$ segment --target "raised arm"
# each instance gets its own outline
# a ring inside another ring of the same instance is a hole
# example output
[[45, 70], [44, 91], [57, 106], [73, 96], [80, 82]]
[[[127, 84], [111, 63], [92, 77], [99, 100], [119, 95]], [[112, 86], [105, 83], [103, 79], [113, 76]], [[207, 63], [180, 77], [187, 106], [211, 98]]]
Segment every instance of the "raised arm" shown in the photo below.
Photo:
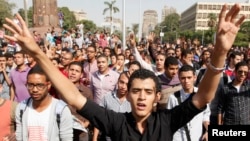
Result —
[[197, 93], [198, 94], [195, 94], [192, 100], [193, 104], [198, 108], [202, 108], [203, 107], [213, 99], [217, 88], [219, 83], [219, 81], [222, 71], [218, 71], [219, 69], [216, 70], [215, 68], [223, 68], [225, 64], [225, 61], [228, 50], [229, 51], [233, 44], [241, 24], [242, 24], [246, 16], [242, 16], [238, 19], [236, 19], [238, 15], [240, 10], [240, 6], [236, 3], [226, 14], [227, 7], [226, 3], [222, 8], [222, 9], [219, 16], [219, 21], [217, 30], [216, 35], [216, 41], [214, 50], [211, 57], [211, 65], [207, 65], [209, 66], [204, 76], [204, 77], [199, 85], [199, 89]]
[[68, 80], [52, 63], [39, 47], [32, 36], [27, 27], [24, 21], [18, 13], [17, 17], [21, 24], [21, 26], [17, 25], [14, 21], [6, 17], [7, 24], [4, 24], [4, 27], [13, 34], [13, 36], [5, 35], [4, 37], [8, 39], [16, 42], [21, 46], [24, 51], [33, 57], [42, 68], [48, 76], [51, 81], [55, 87], [62, 96], [65, 101], [69, 104], [73, 106], [78, 110], [82, 108], [85, 104], [86, 102], [86, 98], [80, 94], [80, 93], [73, 83]]

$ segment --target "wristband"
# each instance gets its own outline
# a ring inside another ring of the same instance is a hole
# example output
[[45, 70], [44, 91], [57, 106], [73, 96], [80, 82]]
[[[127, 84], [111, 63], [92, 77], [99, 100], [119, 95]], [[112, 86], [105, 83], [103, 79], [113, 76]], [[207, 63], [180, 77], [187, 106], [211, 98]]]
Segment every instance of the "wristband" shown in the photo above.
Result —
[[208, 68], [212, 70], [213, 72], [220, 73], [224, 71], [225, 69], [225, 67], [221, 68], [217, 68], [210, 63], [212, 62], [208, 62], [207, 64]]

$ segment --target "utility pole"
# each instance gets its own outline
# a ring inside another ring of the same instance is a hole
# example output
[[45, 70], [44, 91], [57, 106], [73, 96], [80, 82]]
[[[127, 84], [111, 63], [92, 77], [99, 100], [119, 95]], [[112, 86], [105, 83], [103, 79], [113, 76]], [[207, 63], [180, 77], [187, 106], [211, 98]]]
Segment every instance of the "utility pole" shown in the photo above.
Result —
[[28, 0], [24, 0], [24, 10], [25, 18], [25, 22], [28, 28], [28, 17], [27, 10], [28, 12], [27, 6]]

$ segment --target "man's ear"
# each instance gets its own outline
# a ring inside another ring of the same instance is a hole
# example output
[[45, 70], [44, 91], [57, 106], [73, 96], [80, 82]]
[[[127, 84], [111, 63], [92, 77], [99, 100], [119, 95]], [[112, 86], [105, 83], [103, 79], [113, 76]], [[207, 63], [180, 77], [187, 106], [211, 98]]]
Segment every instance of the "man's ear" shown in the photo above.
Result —
[[157, 92], [155, 100], [156, 103], [160, 101], [161, 96], [161, 92]]

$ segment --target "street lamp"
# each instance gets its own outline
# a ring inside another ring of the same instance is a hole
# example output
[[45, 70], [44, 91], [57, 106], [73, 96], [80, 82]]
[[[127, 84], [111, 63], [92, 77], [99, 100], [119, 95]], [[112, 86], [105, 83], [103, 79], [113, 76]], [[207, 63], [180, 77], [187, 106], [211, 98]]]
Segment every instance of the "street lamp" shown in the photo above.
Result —
[[28, 20], [27, 7], [28, 0], [24, 0], [24, 8], [25, 20], [27, 27], [28, 25]]
[[162, 37], [164, 36], [164, 32], [163, 34], [162, 29], [166, 27], [167, 26], [159, 26], [161, 30], [160, 34], [161, 40], [161, 45], [162, 43]]

